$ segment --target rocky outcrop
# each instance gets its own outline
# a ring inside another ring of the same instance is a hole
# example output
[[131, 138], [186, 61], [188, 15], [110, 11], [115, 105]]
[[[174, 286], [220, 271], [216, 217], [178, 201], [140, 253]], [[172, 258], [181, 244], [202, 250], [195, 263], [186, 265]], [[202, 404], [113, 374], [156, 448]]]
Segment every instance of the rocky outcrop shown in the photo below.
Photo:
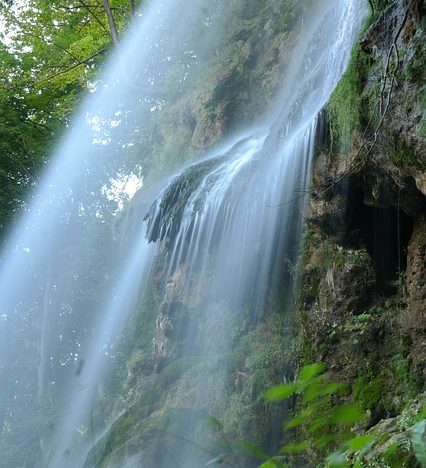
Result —
[[[147, 238], [149, 242], [155, 242], [158, 240], [165, 240], [169, 241], [174, 239], [181, 226], [184, 221], [184, 212], [190, 198], [193, 198], [195, 204], [202, 204], [203, 200], [204, 190], [198, 194], [199, 187], [206, 175], [221, 161], [221, 157], [216, 157], [194, 164], [188, 168], [179, 175], [174, 177], [159, 197], [152, 205], [150, 209], [144, 218], [147, 222]], [[196, 207], [189, 213], [192, 215], [197, 211]], [[191, 218], [187, 222], [191, 223]]]
[[400, 323], [404, 336], [408, 337], [410, 345], [410, 352], [408, 357], [413, 379], [419, 382], [420, 384], [426, 382], [426, 217], [424, 213], [416, 221], [413, 234], [408, 247], [406, 278], [407, 310], [401, 316]]
[[[424, 92], [425, 32], [423, 28], [424, 2], [397, 0], [381, 13], [360, 40], [361, 50], [355, 58], [362, 56], [366, 68], [351, 68], [344, 79], [361, 84], [360, 119], [358, 127], [352, 128], [350, 143], [337, 149], [335, 133], [327, 137], [331, 145], [322, 146], [314, 164], [313, 187], [309, 210], [303, 267], [301, 306], [303, 349], [306, 361], [324, 361], [336, 380], [347, 382], [353, 389], [348, 399], [358, 403], [366, 413], [365, 429], [371, 427], [378, 433], [389, 433], [385, 443], [378, 443], [365, 459], [369, 466], [379, 466], [388, 461], [384, 454], [391, 445], [408, 438], [399, 422], [404, 420], [404, 408], [411, 405], [419, 415], [418, 400], [426, 381], [426, 277], [426, 211], [425, 184], [426, 154]], [[414, 466], [415, 458], [407, 441], [407, 452], [396, 456], [404, 456], [408, 464], [391, 466]], [[330, 128], [334, 125], [335, 114], [329, 114]]]
[[153, 341], [154, 349], [153, 356], [156, 363], [156, 369], [158, 372], [173, 360], [180, 356], [182, 347], [186, 336], [186, 332], [189, 326], [190, 317], [189, 315], [190, 309], [188, 305], [189, 297], [189, 293], [185, 286], [185, 272], [183, 268], [179, 268], [174, 273], [165, 286], [165, 290], [162, 302], [160, 306], [156, 323], [156, 333]]

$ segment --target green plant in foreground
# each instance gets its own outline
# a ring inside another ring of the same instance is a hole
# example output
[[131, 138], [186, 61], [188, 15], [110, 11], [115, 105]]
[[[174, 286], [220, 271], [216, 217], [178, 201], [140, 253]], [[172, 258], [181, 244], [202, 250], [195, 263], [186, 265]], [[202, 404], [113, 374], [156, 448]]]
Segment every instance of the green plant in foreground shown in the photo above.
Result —
[[419, 422], [413, 427], [411, 440], [413, 447], [414, 452], [416, 457], [422, 468], [426, 468], [426, 419]]
[[[326, 453], [334, 449], [340, 449], [328, 457], [328, 466], [339, 466], [343, 452], [354, 452], [361, 449], [372, 440], [372, 436], [367, 435], [354, 438], [351, 429], [354, 424], [361, 421], [364, 416], [357, 404], [338, 404], [339, 395], [347, 394], [349, 389], [345, 384], [331, 381], [322, 363], [317, 363], [304, 366], [295, 381], [276, 386], [267, 391], [263, 396], [265, 400], [278, 402], [298, 394], [300, 400], [298, 413], [284, 425], [286, 429], [300, 428], [298, 432], [304, 435], [303, 439], [296, 442], [288, 443], [279, 449], [278, 455], [295, 454], [311, 449], [319, 453]], [[266, 468], [274, 466], [283, 466], [273, 459], [262, 465], [262, 468]]]
[[413, 400], [399, 416], [393, 420], [393, 426], [379, 425], [366, 433], [354, 435], [354, 425], [360, 427], [366, 416], [358, 404], [340, 403], [341, 398], [349, 393], [348, 386], [331, 380], [322, 363], [304, 366], [294, 381], [275, 386], [265, 392], [261, 398], [271, 403], [283, 401], [291, 397], [298, 398], [297, 413], [284, 425], [287, 430], [297, 429], [296, 435], [285, 438], [293, 441], [287, 443], [278, 450], [275, 456], [271, 456], [250, 441], [233, 441], [227, 438], [222, 424], [214, 419], [214, 425], [221, 441], [221, 455], [210, 460], [207, 465], [227, 464], [236, 467], [247, 466], [244, 462], [246, 455], [261, 462], [260, 468], [286, 468], [305, 465], [306, 461], [314, 466], [332, 468], [355, 468], [388, 466], [392, 468], [401, 468], [411, 466], [426, 468], [426, 412], [421, 398]]

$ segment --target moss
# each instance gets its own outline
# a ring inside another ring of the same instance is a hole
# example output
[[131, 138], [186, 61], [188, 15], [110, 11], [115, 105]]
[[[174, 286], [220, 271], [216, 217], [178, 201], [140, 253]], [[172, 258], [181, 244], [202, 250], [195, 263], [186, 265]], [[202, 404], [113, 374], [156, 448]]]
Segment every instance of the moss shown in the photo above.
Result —
[[421, 124], [420, 127], [420, 135], [424, 138], [426, 138], [426, 118], [422, 118]]
[[384, 368], [374, 369], [360, 369], [359, 374], [355, 381], [353, 390], [354, 398], [360, 405], [363, 410], [370, 412], [371, 416], [370, 422], [374, 422], [384, 417], [388, 417], [401, 412], [403, 405], [407, 403], [416, 393], [416, 389], [409, 377], [407, 362], [403, 356], [398, 353], [382, 362]]
[[404, 400], [415, 395], [419, 390], [416, 384], [410, 375], [409, 367], [406, 355], [405, 354], [402, 349], [402, 345], [400, 345], [400, 349], [390, 360], [390, 367], [394, 376], [396, 381], [403, 390]]
[[[209, 403], [209, 413], [222, 420], [224, 435], [233, 441], [243, 437], [262, 446], [269, 446], [271, 434], [271, 420], [282, 420], [281, 408], [267, 404], [258, 398], [266, 388], [281, 382], [283, 375], [287, 374], [291, 377], [297, 346], [290, 318], [283, 313], [283, 305], [277, 301], [270, 309], [263, 320], [254, 325], [236, 325], [238, 345], [227, 353], [209, 356], [208, 360], [200, 361], [193, 357], [181, 358], [172, 363], [161, 371], [149, 391], [140, 392], [137, 403], [114, 424], [102, 451], [103, 461], [97, 466], [105, 466], [105, 462], [120, 458], [120, 451], [125, 450], [131, 454], [133, 444], [139, 444], [139, 450], [146, 446], [148, 451], [153, 449], [150, 444], [155, 442], [155, 430], [165, 430], [173, 434], [174, 416], [167, 416], [179, 411], [187, 411], [182, 407], [188, 404], [187, 391], [197, 387], [195, 395], [202, 392]], [[201, 440], [194, 432], [190, 439], [217, 452], [217, 440], [204, 433]], [[201, 426], [209, 414], [197, 415]], [[168, 449], [174, 454], [173, 441], [169, 441]], [[198, 404], [197, 397], [191, 403], [195, 408]], [[240, 321], [246, 321], [243, 313]], [[280, 432], [279, 423], [276, 430]]]
[[417, 84], [422, 85], [425, 80], [425, 69], [424, 64], [426, 60], [426, 45], [423, 41], [419, 41], [416, 45], [416, 47], [412, 58], [404, 69], [406, 78], [411, 82]]
[[376, 20], [383, 12], [387, 8], [392, 4], [393, 0], [368, 0], [368, 1], [370, 8], [372, 14], [370, 20], [371, 22]]
[[419, 466], [414, 453], [413, 446], [413, 428], [416, 423], [423, 420], [425, 415], [424, 413], [425, 395], [424, 394], [416, 398], [409, 400], [404, 408], [399, 414], [392, 418], [381, 421], [366, 433], [372, 437], [371, 444], [354, 456], [358, 464], [354, 466], [369, 467], [407, 468]]
[[393, 147], [390, 153], [390, 158], [394, 165], [401, 168], [406, 168], [413, 167], [417, 168], [421, 170], [423, 165], [422, 160], [418, 158], [414, 150], [409, 146], [400, 138], [395, 138], [394, 141]]
[[[301, 332], [302, 337], [300, 351], [300, 357], [302, 363], [306, 363], [315, 362], [316, 357], [316, 353], [312, 342], [307, 333]], [[304, 310], [300, 312], [300, 318], [301, 326], [302, 330], [306, 330], [308, 324], [309, 318], [308, 313]]]
[[370, 66], [370, 58], [362, 49], [358, 43], [353, 49], [349, 65], [338, 85], [330, 98], [328, 105], [328, 111], [330, 116], [331, 126], [331, 131], [333, 142], [340, 144], [345, 147], [349, 146], [353, 132], [360, 128], [362, 112], [361, 110], [362, 92], [365, 78]]
[[387, 382], [385, 377], [381, 375], [374, 377], [367, 374], [363, 374], [356, 379], [354, 386], [354, 396], [356, 400], [364, 410], [368, 410], [376, 412], [385, 410], [383, 403], [383, 395], [386, 394], [387, 388]]

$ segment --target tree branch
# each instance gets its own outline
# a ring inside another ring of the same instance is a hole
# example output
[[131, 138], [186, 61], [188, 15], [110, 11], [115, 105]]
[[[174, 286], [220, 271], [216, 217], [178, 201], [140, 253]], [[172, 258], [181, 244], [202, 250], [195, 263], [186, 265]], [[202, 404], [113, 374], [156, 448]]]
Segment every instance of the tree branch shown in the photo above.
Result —
[[109, 34], [109, 32], [105, 25], [103, 23], [99, 18], [92, 10], [89, 5], [86, 4], [84, 0], [79, 0], [80, 4], [84, 7], [95, 20], [106, 33]]
[[[57, 5], [57, 6], [68, 11], [72, 11], [79, 10], [83, 7], [79, 6], [72, 6], [60, 4]], [[104, 8], [102, 5], [92, 4], [86, 4], [85, 6], [86, 10], [88, 8], [93, 9], [104, 10]], [[112, 7], [111, 5], [111, 10], [116, 10], [122, 12], [123, 12], [123, 8], [119, 7]]]
[[51, 79], [61, 75], [67, 73], [80, 66], [86, 64], [91, 60], [105, 51], [107, 49], [100, 49], [100, 50], [90, 56], [84, 60], [77, 63], [63, 70], [57, 72], [49, 76], [38, 81], [37, 80], [37, 84], [48, 81]]
[[40, 128], [44, 128], [46, 130], [51, 131], [51, 130], [47, 125], [36, 122], [29, 118], [27, 119], [20, 119], [23, 123], [31, 125], [39, 130]]
[[45, 39], [34, 34], [29, 32], [25, 32], [22, 27], [21, 30], [22, 28], [21, 34], [32, 37], [42, 42], [44, 42], [48, 44], [51, 44], [57, 48], [64, 52], [70, 56], [75, 60], [79, 61], [80, 59], [77, 57], [67, 49], [50, 39]]

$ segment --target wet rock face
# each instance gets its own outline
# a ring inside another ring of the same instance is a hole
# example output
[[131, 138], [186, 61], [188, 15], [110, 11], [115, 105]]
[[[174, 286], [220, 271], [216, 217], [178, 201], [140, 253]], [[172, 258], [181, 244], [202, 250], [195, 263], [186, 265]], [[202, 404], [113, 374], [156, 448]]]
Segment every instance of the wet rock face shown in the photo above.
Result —
[[187, 328], [189, 319], [188, 312], [188, 294], [185, 288], [185, 272], [183, 268], [179, 268], [172, 276], [165, 286], [164, 299], [160, 306], [159, 314], [156, 321], [156, 334], [154, 340], [154, 360], [158, 363], [157, 370], [172, 359], [179, 357], [185, 336], [184, 332]]
[[[374, 270], [370, 257], [364, 252], [359, 251], [355, 254], [360, 257], [353, 261], [349, 260], [340, 265], [335, 262], [327, 269], [326, 275], [321, 282], [318, 305], [323, 314], [332, 311], [332, 315], [328, 314], [333, 321], [337, 321], [349, 314], [354, 314], [363, 309], [368, 301], [368, 293], [374, 283]], [[364, 294], [360, 297], [360, 291]]]
[[382, 159], [381, 165], [389, 171], [394, 171], [394, 176], [398, 176], [395, 165], [404, 177], [411, 176], [420, 181], [426, 172], [426, 144], [424, 104], [425, 81], [424, 64], [426, 57], [426, 36], [422, 23], [425, 12], [424, 2], [416, 0], [397, 0], [391, 4], [368, 30], [361, 40], [361, 47], [369, 56], [372, 63], [371, 69], [366, 78], [364, 93], [368, 99], [377, 98], [385, 76], [388, 81], [395, 78], [388, 110], [381, 129], [382, 148], [373, 152], [375, 157]]
[[[357, 250], [345, 249], [333, 241], [323, 238], [322, 244], [313, 248], [307, 263], [304, 285], [304, 303], [306, 307], [306, 318], [305, 325], [308, 338], [313, 348], [323, 359], [327, 360], [327, 356], [338, 353], [334, 346], [341, 346], [334, 331], [339, 330], [351, 319], [366, 309], [370, 302], [375, 282], [375, 274], [372, 260], [364, 249]], [[308, 297], [309, 293], [312, 294], [310, 303]]]
[[311, 361], [323, 360], [335, 374], [337, 380], [345, 380], [354, 386], [367, 387], [365, 394], [374, 393], [377, 397], [370, 402], [362, 401], [365, 396], [355, 395], [371, 413], [371, 424], [398, 413], [409, 394], [423, 387], [426, 380], [426, 187], [426, 144], [424, 106], [424, 69], [426, 37], [422, 21], [425, 13], [425, 2], [396, 0], [385, 10], [362, 38], [361, 45], [370, 62], [363, 78], [362, 103], [360, 128], [354, 132], [350, 146], [349, 158], [360, 158], [358, 149], [375, 127], [365, 128], [374, 112], [372, 107], [377, 101], [389, 55], [396, 44], [398, 53], [398, 67], [392, 57], [387, 79], [394, 73], [396, 78], [387, 112], [382, 121], [373, 147], [353, 172], [341, 179], [347, 165], [347, 156], [324, 147], [314, 164], [313, 195], [310, 204], [308, 224], [309, 238], [306, 244], [302, 301], [302, 317], [306, 352]]
[[362, 48], [367, 52], [373, 54], [377, 57], [385, 57], [392, 42], [394, 38], [396, 29], [405, 15], [404, 0], [392, 3], [390, 7], [383, 13], [369, 29], [361, 41]]
[[424, 215], [417, 220], [417, 221], [413, 235], [408, 248], [407, 263], [408, 263], [406, 275], [406, 286], [410, 305], [412, 309], [422, 313], [425, 318], [426, 310], [426, 224], [426, 216]]
[[417, 220], [412, 238], [408, 247], [406, 279], [406, 286], [408, 309], [402, 316], [400, 322], [405, 335], [409, 337], [410, 341], [410, 351], [409, 358], [411, 362], [412, 372], [419, 380], [426, 381], [426, 216], [424, 215]]
[[[361, 46], [371, 62], [364, 71], [360, 128], [354, 130], [347, 155], [334, 148], [322, 146], [314, 164], [312, 197], [310, 201], [303, 268], [303, 286], [301, 296], [301, 314], [306, 357], [310, 362], [323, 361], [338, 381], [345, 381], [353, 387], [351, 399], [359, 402], [370, 416], [367, 428], [398, 415], [411, 398], [421, 392], [426, 380], [426, 200], [425, 196], [426, 142], [424, 131], [424, 67], [426, 38], [422, 23], [425, 2], [397, 0], [381, 14], [362, 39]], [[357, 151], [375, 126], [367, 124], [374, 112], [371, 107], [376, 102], [388, 56], [400, 26], [402, 31], [397, 40], [399, 66], [394, 71], [396, 78], [388, 110], [381, 123], [373, 146], [366, 156]], [[356, 163], [349, 174], [345, 173], [348, 158]]]
[[147, 238], [149, 242], [155, 242], [158, 240], [173, 240], [180, 228], [184, 215], [185, 208], [188, 204], [188, 200], [195, 194], [204, 177], [220, 162], [221, 158], [215, 158], [200, 162], [191, 166], [180, 175], [175, 177], [151, 207], [143, 220], [147, 220]]

